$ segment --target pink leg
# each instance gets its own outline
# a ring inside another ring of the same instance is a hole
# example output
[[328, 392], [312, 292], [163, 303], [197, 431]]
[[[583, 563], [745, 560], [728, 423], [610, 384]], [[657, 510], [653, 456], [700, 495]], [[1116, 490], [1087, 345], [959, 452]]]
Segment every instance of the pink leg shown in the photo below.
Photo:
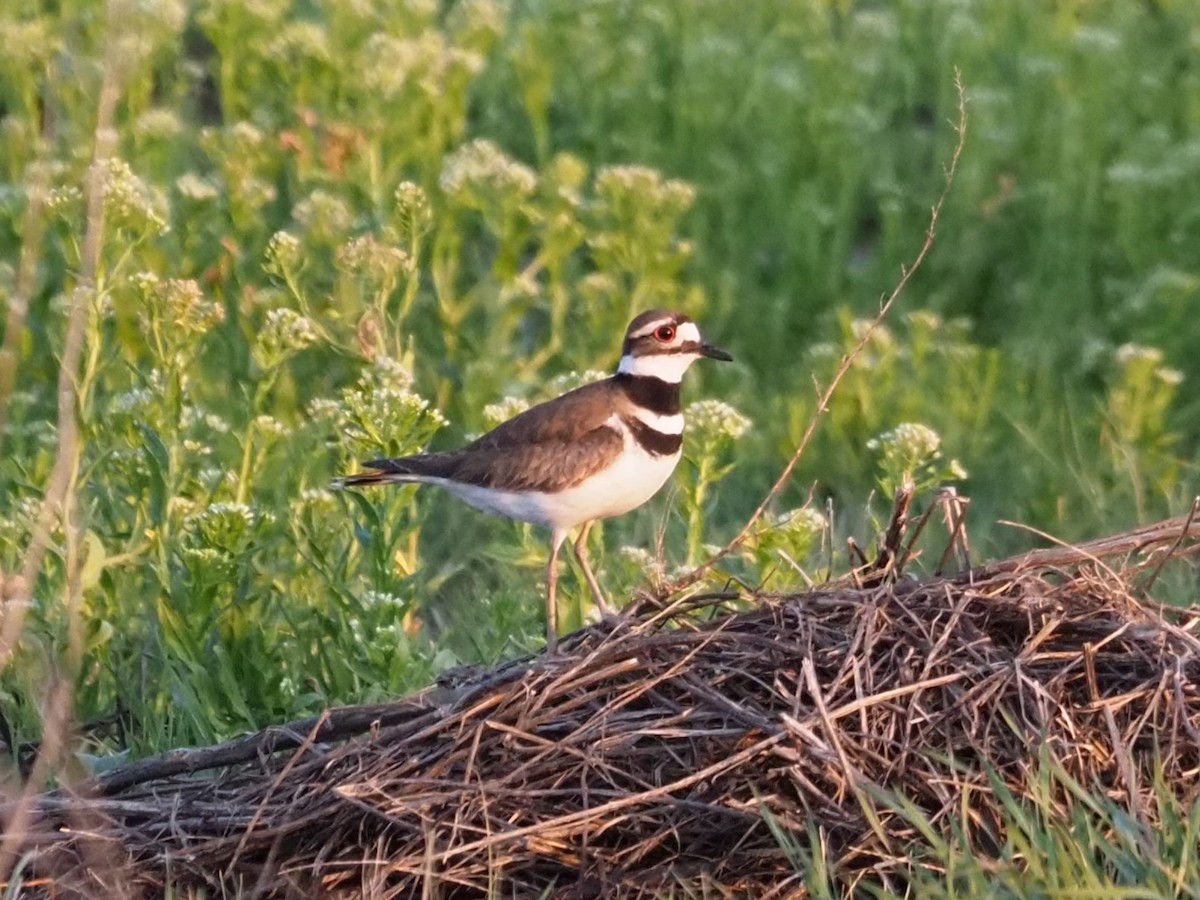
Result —
[[547, 565], [546, 576], [547, 598], [547, 636], [546, 649], [549, 654], [555, 653], [557, 646], [557, 599], [556, 595], [557, 581], [557, 560], [560, 547], [566, 536], [566, 531], [556, 529], [552, 532], [551, 541], [551, 550]]
[[609, 618], [616, 614], [614, 609], [607, 601], [590, 566], [586, 544], [587, 536], [595, 520], [584, 523], [574, 544], [574, 550], [588, 585], [592, 592], [602, 617]]

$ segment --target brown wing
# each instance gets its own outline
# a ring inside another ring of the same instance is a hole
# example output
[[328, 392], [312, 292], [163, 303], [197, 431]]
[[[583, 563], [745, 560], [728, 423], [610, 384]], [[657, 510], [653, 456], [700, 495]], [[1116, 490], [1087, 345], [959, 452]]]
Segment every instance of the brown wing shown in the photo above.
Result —
[[499, 425], [462, 449], [466, 451], [481, 449], [494, 450], [511, 447], [526, 447], [545, 443], [558, 444], [579, 439], [601, 427], [614, 412], [614, 403], [622, 401], [624, 396], [614, 396], [614, 390], [619, 393], [610, 379], [588, 384], [546, 402], [536, 405]]
[[451, 477], [458, 481], [499, 490], [522, 491], [556, 491], [579, 483], [607, 466], [624, 448], [624, 439], [618, 431], [604, 424], [582, 433], [553, 428], [543, 433], [543, 439], [537, 442], [504, 444], [482, 447], [471, 446], [453, 455], [457, 458]]
[[[624, 449], [622, 434], [605, 424], [614, 411], [614, 403], [621, 407], [628, 402], [610, 380], [591, 383], [519, 414], [457, 451], [420, 454], [400, 458], [374, 460], [363, 464], [401, 481], [405, 475], [420, 478], [445, 478], [499, 490], [558, 490], [578, 483], [610, 463]], [[372, 484], [380, 476], [370, 476]]]

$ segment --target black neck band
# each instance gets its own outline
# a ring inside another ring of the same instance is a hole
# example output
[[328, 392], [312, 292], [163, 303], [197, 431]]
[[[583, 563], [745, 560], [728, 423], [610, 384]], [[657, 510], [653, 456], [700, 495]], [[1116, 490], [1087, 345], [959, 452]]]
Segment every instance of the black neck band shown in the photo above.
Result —
[[615, 377], [615, 381], [635, 405], [660, 415], [673, 415], [681, 412], [680, 397], [680, 384], [669, 382], [650, 376], [642, 376], [619, 372]]

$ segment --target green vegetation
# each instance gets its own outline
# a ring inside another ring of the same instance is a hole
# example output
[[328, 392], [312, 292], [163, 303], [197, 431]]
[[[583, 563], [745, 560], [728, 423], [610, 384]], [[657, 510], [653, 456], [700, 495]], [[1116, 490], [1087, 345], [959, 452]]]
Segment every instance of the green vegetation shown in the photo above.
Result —
[[[913, 828], [913, 840], [908, 850], [913, 859], [915, 876], [909, 888], [912, 895], [933, 900], [1031, 900], [1056, 897], [1092, 897], [1101, 900], [1142, 900], [1196, 896], [1200, 882], [1196, 847], [1200, 845], [1200, 804], [1183, 805], [1168, 784], [1156, 783], [1150, 796], [1162, 823], [1153, 825], [1120, 803], [1088, 791], [1063, 770], [1060, 764], [1043, 754], [1031, 769], [1025, 795], [1018, 797], [1000, 778], [992, 776], [991, 787], [1005, 811], [1003, 836], [997, 839], [991, 817], [968, 791], [963, 797], [959, 819], [950, 824], [951, 839], [913, 803], [889, 795], [878, 798], [881, 806], [893, 809]], [[845, 886], [855, 875], [831, 863], [828, 842], [814, 830], [798, 836], [769, 820], [773, 831], [800, 873], [813, 900], [828, 900], [845, 895]], [[884, 891], [868, 889], [868, 895], [893, 896]]]
[[[955, 67], [967, 87], [969, 139], [931, 257], [850, 372], [770, 522], [722, 572], [777, 587], [818, 577], [847, 532], [864, 541], [902, 476], [930, 485], [951, 478], [970, 498], [975, 551], [991, 555], [1029, 544], [1029, 536], [991, 523], [1016, 519], [1071, 540], [1187, 509], [1197, 490], [1192, 448], [1200, 434], [1200, 406], [1183, 387], [1200, 379], [1200, 100], [1200, 5], [1158, 2], [743, 0], [513, 0], [369, 0], [323, 4], [262, 0], [128, 2], [10, 0], [0, 25], [0, 294], [7, 310], [0, 387], [0, 595], [21, 600], [20, 640], [1, 648], [0, 709], [16, 743], [41, 736], [47, 686], [67, 678], [79, 722], [121, 712], [133, 754], [212, 740], [342, 703], [395, 696], [457, 662], [491, 661], [540, 646], [545, 536], [413, 488], [333, 495], [328, 482], [364, 458], [450, 445], [611, 365], [630, 312], [656, 305], [684, 307], [738, 362], [694, 373], [685, 391], [697, 403], [676, 485], [642, 510], [594, 530], [598, 575], [615, 595], [700, 558], [734, 533], [770, 485], [815, 410], [817, 393], [918, 249], [956, 137]], [[20, 579], [59, 446], [56, 385], [72, 307], [87, 312], [76, 388], [79, 441], [68, 457], [72, 499], [31, 585]], [[116, 87], [111, 154], [96, 165], [104, 216], [89, 215], [87, 185], [104, 78]], [[569, 575], [566, 624], [580, 622], [587, 593]]]

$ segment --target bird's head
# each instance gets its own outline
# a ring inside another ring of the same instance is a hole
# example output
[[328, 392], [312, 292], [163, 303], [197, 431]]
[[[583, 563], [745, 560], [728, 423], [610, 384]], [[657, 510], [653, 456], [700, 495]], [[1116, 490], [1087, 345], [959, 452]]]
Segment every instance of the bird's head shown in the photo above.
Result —
[[731, 355], [706, 341], [695, 322], [682, 313], [663, 309], [654, 309], [642, 313], [633, 319], [626, 330], [618, 373], [655, 378], [672, 383], [678, 383], [693, 361], [703, 357], [727, 361], [732, 360]]

